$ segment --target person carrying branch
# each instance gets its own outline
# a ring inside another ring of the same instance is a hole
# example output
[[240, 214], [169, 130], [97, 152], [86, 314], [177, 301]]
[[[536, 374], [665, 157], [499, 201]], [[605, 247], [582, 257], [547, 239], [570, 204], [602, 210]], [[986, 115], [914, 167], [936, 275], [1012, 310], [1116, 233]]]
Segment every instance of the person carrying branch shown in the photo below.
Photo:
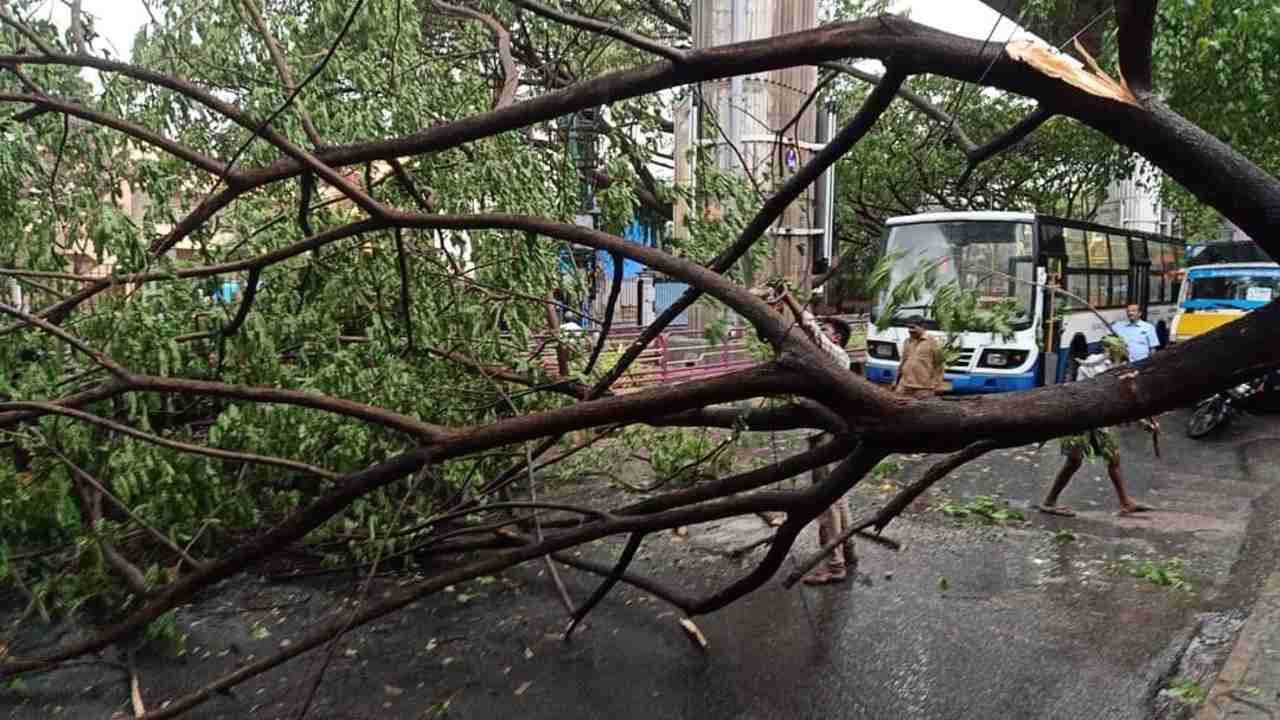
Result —
[[[1058, 503], [1059, 496], [1086, 459], [1098, 458], [1106, 462], [1108, 473], [1121, 508], [1120, 513], [1125, 515], [1149, 511], [1154, 508], [1131, 499], [1125, 488], [1120, 466], [1119, 448], [1111, 430], [1107, 428], [1095, 428], [1082, 433], [1066, 437], [1061, 440], [1061, 453], [1066, 459], [1046, 496], [1037, 508], [1040, 512], [1067, 517], [1074, 517], [1076, 512]], [[1109, 336], [1103, 340], [1104, 352], [1090, 355], [1079, 360], [1076, 375], [1076, 381], [1094, 377], [1128, 361], [1128, 352], [1125, 340], [1118, 336]], [[1158, 438], [1158, 425], [1155, 430], [1147, 428], [1153, 434], [1153, 438]]]
[[[851, 360], [845, 348], [851, 335], [851, 327], [841, 319], [833, 317], [817, 318], [806, 309], [800, 307], [783, 284], [772, 288], [777, 294], [769, 301], [774, 310], [785, 316], [787, 309], [813, 343], [843, 368], [849, 369]], [[814, 585], [840, 583], [848, 578], [847, 566], [857, 562], [853, 541], [849, 539], [827, 556], [825, 566], [815, 570], [805, 577], [803, 583]], [[819, 545], [825, 546], [828, 541], [841, 535], [852, 522], [846, 499], [842, 496], [818, 516]], [[810, 449], [814, 449], [831, 440], [831, 434], [823, 432], [808, 438]], [[816, 485], [826, 480], [829, 475], [829, 466], [821, 466], [811, 472], [812, 482]]]

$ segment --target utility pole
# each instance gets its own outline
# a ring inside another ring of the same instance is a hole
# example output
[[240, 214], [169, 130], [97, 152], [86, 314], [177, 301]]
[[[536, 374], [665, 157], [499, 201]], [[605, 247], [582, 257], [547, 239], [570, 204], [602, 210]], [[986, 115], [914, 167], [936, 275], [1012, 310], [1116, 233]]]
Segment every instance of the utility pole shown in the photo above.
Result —
[[[697, 191], [699, 175], [711, 167], [742, 175], [766, 197], [788, 180], [829, 138], [833, 121], [823, 101], [808, 102], [816, 87], [817, 69], [810, 65], [702, 83], [690, 89], [690, 96], [676, 116], [676, 182]], [[756, 283], [778, 276], [807, 292], [813, 274], [824, 272], [832, 257], [831, 223], [833, 187], [829, 173], [792, 204], [768, 232], [771, 256]], [[693, 37], [695, 47], [707, 47], [761, 39], [817, 26], [817, 0], [700, 0], [694, 4]], [[687, 232], [686, 219], [694, 209], [681, 202], [675, 209], [675, 232]], [[699, 211], [713, 214], [725, 211], [702, 198], [694, 201]], [[705, 161], [699, 161], [697, 150], [706, 152]]]

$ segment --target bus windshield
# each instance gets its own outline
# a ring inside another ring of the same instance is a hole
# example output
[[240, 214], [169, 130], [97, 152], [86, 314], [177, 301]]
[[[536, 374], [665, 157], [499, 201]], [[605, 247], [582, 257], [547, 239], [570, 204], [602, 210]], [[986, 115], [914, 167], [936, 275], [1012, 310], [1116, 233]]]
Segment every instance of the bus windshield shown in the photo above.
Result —
[[[958, 221], [914, 223], [890, 226], [885, 242], [884, 256], [892, 258], [888, 284], [873, 307], [873, 317], [877, 318], [888, 307], [891, 290], [912, 273], [928, 271], [931, 267], [937, 274], [936, 288], [957, 281], [962, 288], [976, 293], [980, 307], [989, 307], [1011, 298], [1015, 303], [1014, 329], [1029, 327], [1032, 318], [1034, 290], [1032, 224], [1024, 221]], [[910, 320], [921, 321], [926, 327], [936, 327], [932, 309], [933, 294], [926, 289], [920, 296], [906, 305], [897, 307], [891, 325], [904, 325]]]
[[1230, 309], [1252, 310], [1262, 306], [1280, 296], [1280, 267], [1270, 268], [1202, 268], [1189, 269], [1187, 277], [1188, 288], [1182, 308], [1190, 310]]

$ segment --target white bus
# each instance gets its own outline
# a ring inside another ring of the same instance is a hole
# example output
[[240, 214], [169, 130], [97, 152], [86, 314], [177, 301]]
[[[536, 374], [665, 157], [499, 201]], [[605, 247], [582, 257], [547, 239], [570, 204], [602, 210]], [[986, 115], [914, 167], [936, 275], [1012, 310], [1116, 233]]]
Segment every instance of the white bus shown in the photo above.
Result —
[[1028, 213], [983, 211], [930, 213], [888, 219], [880, 253], [896, 257], [887, 287], [873, 307], [868, 328], [866, 374], [874, 383], [893, 384], [909, 322], [918, 321], [937, 334], [928, 293], [907, 307], [899, 307], [883, 332], [875, 328], [894, 284], [923, 266], [935, 267], [941, 285], [953, 281], [978, 294], [980, 306], [1013, 299], [1016, 303], [1012, 338], [985, 333], [962, 333], [958, 338], [961, 353], [945, 370], [950, 392], [958, 394], [1018, 391], [1065, 380], [1069, 358], [1098, 350], [1108, 327], [1084, 305], [1047, 289], [1054, 284], [1090, 302], [1109, 324], [1125, 317], [1125, 305], [1136, 303], [1166, 343], [1179, 291], [1179, 275], [1185, 248], [1180, 241], [1163, 236]]

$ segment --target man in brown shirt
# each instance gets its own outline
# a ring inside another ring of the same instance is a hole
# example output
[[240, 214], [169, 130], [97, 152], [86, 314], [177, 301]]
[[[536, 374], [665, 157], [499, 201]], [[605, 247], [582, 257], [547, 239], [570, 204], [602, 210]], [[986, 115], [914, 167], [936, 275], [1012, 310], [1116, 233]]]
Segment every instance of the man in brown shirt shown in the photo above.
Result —
[[919, 321], [909, 325], [909, 337], [903, 347], [898, 376], [894, 386], [895, 392], [916, 399], [924, 399], [936, 396], [945, 386], [944, 376], [945, 362], [942, 351], [937, 342], [926, 334], [924, 326]]

